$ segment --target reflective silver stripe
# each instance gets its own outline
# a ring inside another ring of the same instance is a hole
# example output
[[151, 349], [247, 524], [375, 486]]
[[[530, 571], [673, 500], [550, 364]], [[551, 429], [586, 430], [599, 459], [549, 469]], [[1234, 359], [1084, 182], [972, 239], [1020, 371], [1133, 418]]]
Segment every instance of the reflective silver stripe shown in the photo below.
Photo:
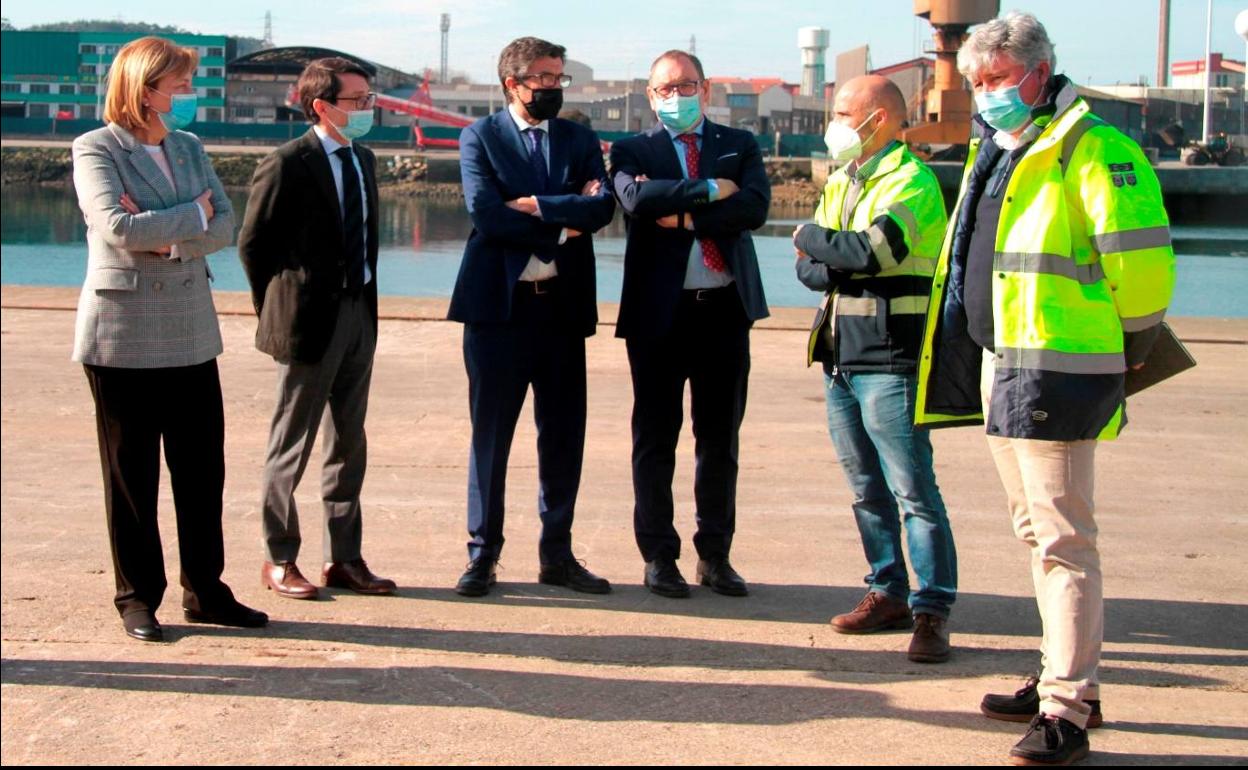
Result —
[[1062, 147], [1060, 157], [1060, 168], [1064, 174], [1080, 140], [1087, 131], [1101, 123], [1099, 121], [1086, 115], [1077, 120], [1062, 140]]
[[909, 254], [896, 266], [873, 276], [865, 273], [853, 273], [850, 279], [884, 278], [902, 276], [917, 276], [930, 277], [935, 274], [936, 259], [918, 257]]
[[929, 300], [929, 296], [924, 295], [896, 297], [889, 300], [889, 312], [892, 315], [911, 314], [926, 314], [928, 309]]
[[898, 263], [893, 254], [892, 250], [882, 229], [878, 226], [872, 225], [866, 232], [874, 254], [882, 271], [895, 267]]
[[839, 316], [876, 316], [878, 311], [877, 299], [873, 297], [849, 297], [839, 294], [835, 306], [835, 314]]
[[1095, 246], [1100, 253], [1121, 252], [1141, 249], [1171, 246], [1171, 240], [1170, 229], [1166, 226], [1143, 228], [1099, 234], [1092, 237]]
[[997, 368], [1017, 368], [1034, 369], [1074, 374], [1116, 374], [1126, 371], [1124, 353], [1071, 353], [1049, 350], [1014, 348], [998, 348], [996, 363]]
[[1072, 258], [1050, 253], [998, 252], [995, 257], [996, 269], [1013, 272], [1058, 275], [1077, 281], [1082, 284], [1093, 284], [1105, 279], [1104, 269], [1099, 262], [1081, 265], [1076, 263]]
[[[880, 298], [870, 297], [847, 297], [840, 294], [835, 311], [837, 315], [862, 316], [877, 316]], [[927, 313], [929, 298], [926, 294], [910, 296], [895, 297], [888, 300], [888, 313], [896, 315], [909, 314], [914, 315]]]
[[1164, 318], [1167, 309], [1163, 309], [1154, 313], [1144, 316], [1121, 319], [1121, 324], [1124, 332], [1135, 332], [1144, 330], [1160, 323]]
[[900, 203], [894, 203], [888, 207], [887, 211], [902, 221], [908, 232], [910, 242], [912, 246], [917, 245], [919, 234], [917, 221], [912, 212], [904, 205]]

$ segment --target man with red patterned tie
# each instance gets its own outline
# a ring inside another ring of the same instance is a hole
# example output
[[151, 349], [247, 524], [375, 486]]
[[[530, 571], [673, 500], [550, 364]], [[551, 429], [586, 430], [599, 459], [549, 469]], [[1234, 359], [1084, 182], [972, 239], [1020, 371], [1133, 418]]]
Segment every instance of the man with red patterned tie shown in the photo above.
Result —
[[674, 598], [688, 597], [690, 589], [676, 565], [682, 544], [674, 525], [672, 485], [676, 447], [683, 420], [683, 391], [689, 381], [696, 464], [694, 491], [697, 531], [693, 539], [698, 556], [697, 581], [722, 595], [745, 596], [748, 585], [728, 562], [735, 524], [739, 429], [745, 410], [749, 364], [749, 331], [753, 322], [768, 315], [751, 231], [765, 223], [771, 191], [757, 142], [751, 133], [711, 123], [704, 116], [711, 88], [697, 57], [675, 49], [661, 54], [651, 66], [648, 91], [650, 104], [661, 122], [647, 132], [614, 143], [610, 156], [610, 174], [628, 226], [624, 276], [617, 335], [626, 341], [634, 392], [633, 431], [634, 527], [638, 545], [646, 564], [644, 583], [653, 593]]

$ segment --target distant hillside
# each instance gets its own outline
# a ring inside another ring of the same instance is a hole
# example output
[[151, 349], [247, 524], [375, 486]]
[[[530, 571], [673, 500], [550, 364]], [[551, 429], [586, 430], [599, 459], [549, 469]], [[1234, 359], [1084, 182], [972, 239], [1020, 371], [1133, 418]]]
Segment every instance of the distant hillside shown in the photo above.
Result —
[[160, 35], [183, 34], [197, 34], [193, 31], [174, 25], [163, 25], [144, 22], [130, 22], [118, 20], [84, 20], [47, 23], [33, 25], [25, 29], [33, 31], [84, 32], [115, 32]]

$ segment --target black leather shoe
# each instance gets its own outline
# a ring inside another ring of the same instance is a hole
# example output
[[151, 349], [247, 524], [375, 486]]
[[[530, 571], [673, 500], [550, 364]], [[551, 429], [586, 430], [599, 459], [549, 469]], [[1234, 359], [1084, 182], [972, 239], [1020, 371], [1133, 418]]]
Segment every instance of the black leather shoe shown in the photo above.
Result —
[[1040, 713], [1031, 720], [1028, 732], [1009, 752], [1009, 761], [1014, 765], [1068, 765], [1086, 757], [1089, 751], [1088, 733], [1064, 719]]
[[644, 584], [653, 593], [670, 598], [687, 598], [690, 594], [690, 588], [678, 569], [674, 561], [666, 559], [657, 559], [646, 563], [644, 578]]
[[697, 575], [700, 585], [709, 587], [715, 592], [723, 595], [734, 596], [747, 596], [748, 588], [746, 582], [734, 569], [726, 558], [714, 560], [699, 560], [697, 567]]
[[457, 593], [464, 596], [475, 597], [485, 596], [496, 582], [496, 562], [492, 559], [482, 557], [471, 562], [459, 580], [455, 589]]
[[134, 639], [146, 642], [160, 642], [164, 641], [162, 626], [152, 613], [146, 612], [135, 612], [123, 617], [123, 625], [127, 634]]
[[607, 580], [594, 574], [584, 567], [582, 563], [574, 558], [569, 558], [558, 564], [550, 565], [544, 565], [540, 568], [538, 579], [540, 583], [567, 587], [575, 591], [596, 594], [605, 594], [611, 592], [611, 586]]
[[[1023, 686], [1012, 694], [988, 694], [983, 697], [980, 707], [983, 714], [992, 719], [1014, 722], [1028, 722], [1039, 713], [1040, 699], [1038, 692], [1039, 677], [1031, 676], [1026, 681]], [[1085, 703], [1092, 709], [1087, 724], [1087, 728], [1097, 728], [1103, 724], [1100, 700], [1086, 700]]]
[[266, 613], [252, 609], [235, 601], [232, 605], [204, 610], [198, 610], [184, 607], [184, 617], [188, 622], [198, 624], [208, 624], [244, 628], [258, 628], [266, 626], [268, 622], [268, 617]]

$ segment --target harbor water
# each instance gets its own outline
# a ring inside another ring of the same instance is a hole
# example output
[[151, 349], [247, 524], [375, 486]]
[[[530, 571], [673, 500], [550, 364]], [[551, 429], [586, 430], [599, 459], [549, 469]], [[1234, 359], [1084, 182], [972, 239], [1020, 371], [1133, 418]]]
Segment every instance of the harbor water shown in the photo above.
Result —
[[[70, 189], [5, 186], [0, 207], [0, 280], [7, 285], [80, 286], [86, 272], [85, 224]], [[387, 296], [450, 297], [465, 241], [472, 224], [461, 202], [385, 198], [379, 206], [379, 291]], [[1231, 224], [1171, 227], [1178, 260], [1176, 292], [1168, 312], [1175, 316], [1248, 317], [1248, 222]], [[796, 281], [793, 271], [792, 230], [809, 212], [773, 209], [770, 221], [754, 235], [768, 301], [774, 306], [814, 306], [819, 298]], [[610, 226], [595, 236], [599, 301], [618, 302], [623, 270], [624, 228], [619, 212]], [[245, 291], [248, 287], [234, 246], [209, 256], [217, 291]], [[241, 222], [246, 196], [234, 195], [237, 219]]]

